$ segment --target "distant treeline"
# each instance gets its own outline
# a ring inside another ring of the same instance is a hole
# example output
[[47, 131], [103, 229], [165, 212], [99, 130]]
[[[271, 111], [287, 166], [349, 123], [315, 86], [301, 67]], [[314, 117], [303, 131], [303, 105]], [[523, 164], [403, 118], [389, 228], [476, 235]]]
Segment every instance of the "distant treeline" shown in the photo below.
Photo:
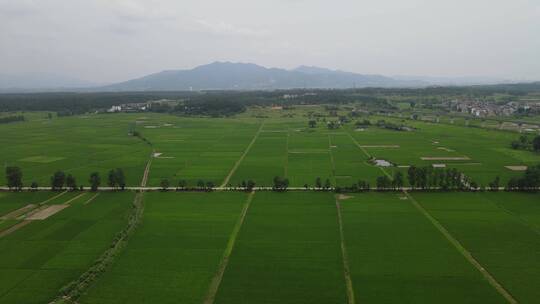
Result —
[[41, 93], [0, 94], [0, 111], [6, 112], [15, 111], [53, 111], [67, 115], [80, 114], [101, 109], [107, 109], [114, 105], [130, 103], [142, 103], [154, 100], [164, 100], [183, 101], [179, 107], [170, 106], [165, 103], [152, 106], [151, 111], [162, 112], [177, 112], [187, 115], [202, 115], [221, 116], [244, 111], [246, 106], [256, 105], [265, 106], [270, 105], [331, 104], [361, 103], [367, 106], [373, 105], [380, 109], [397, 109], [388, 99], [393, 96], [404, 98], [411, 97], [411, 101], [422, 100], [426, 101], [437, 100], [434, 96], [443, 97], [461, 96], [480, 97], [492, 96], [496, 94], [505, 94], [513, 96], [521, 96], [533, 92], [540, 92], [540, 82], [535, 83], [476, 86], [461, 86], [414, 88], [371, 88], [349, 89], [300, 89], [265, 91], [211, 91], [147, 92], [98, 92], [75, 93], [71, 92]]
[[0, 117], [0, 124], [4, 124], [13, 122], [24, 121], [25, 119], [26, 118], [22, 115], [13, 115], [15, 116], [10, 116]]

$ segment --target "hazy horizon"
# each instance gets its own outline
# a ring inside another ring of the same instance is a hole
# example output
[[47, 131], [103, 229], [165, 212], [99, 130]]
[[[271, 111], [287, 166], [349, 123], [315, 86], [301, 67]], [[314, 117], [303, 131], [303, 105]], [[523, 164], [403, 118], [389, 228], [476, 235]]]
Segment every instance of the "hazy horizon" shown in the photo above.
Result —
[[473, 0], [439, 1], [414, 0], [406, 1], [339, 1], [331, 3], [322, 0], [232, 1], [213, 3], [206, 1], [170, 1], [136, 0], [104, 1], [56, 0], [44, 1], [22, 0], [14, 1], [0, 0], [0, 75], [57, 75], [101, 84], [128, 80], [164, 70], [187, 69], [217, 61], [248, 62], [264, 66], [291, 69], [301, 65], [315, 66], [364, 74], [447, 77], [484, 77], [513, 80], [540, 80], [540, 1]]

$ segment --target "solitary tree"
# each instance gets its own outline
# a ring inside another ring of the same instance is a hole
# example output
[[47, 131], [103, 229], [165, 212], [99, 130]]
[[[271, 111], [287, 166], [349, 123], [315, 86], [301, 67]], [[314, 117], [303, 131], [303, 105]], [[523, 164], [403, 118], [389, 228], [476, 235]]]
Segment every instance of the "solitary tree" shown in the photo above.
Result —
[[22, 175], [23, 177], [22, 171], [19, 167], [13, 166], [9, 167], [6, 167], [6, 178], [8, 185], [9, 188], [12, 189], [20, 190], [21, 189], [23, 185], [22, 180]]
[[247, 186], [246, 190], [250, 192], [253, 190], [256, 184], [253, 180], [248, 180], [247, 182]]
[[410, 166], [407, 172], [409, 184], [414, 189], [417, 183], [417, 168], [414, 166]]
[[115, 170], [112, 170], [112, 169], [108, 172], [107, 185], [112, 188], [116, 188], [117, 182], [116, 174]]
[[315, 183], [316, 188], [320, 189], [322, 186], [322, 182], [320, 177], [317, 177]]
[[70, 174], [68, 174], [66, 178], [66, 186], [72, 191], [76, 190], [77, 186], [75, 177], [74, 177]]
[[316, 120], [309, 120], [309, 121], [308, 123], [310, 128], [315, 128], [317, 124]]
[[395, 172], [393, 181], [392, 182], [394, 189], [400, 189], [402, 188], [404, 183], [403, 179], [403, 175], [400, 171], [396, 171], [398, 172]]
[[56, 171], [51, 178], [51, 187], [53, 191], [62, 189], [65, 183], [65, 181], [66, 177], [64, 172], [62, 171]]
[[489, 187], [491, 191], [498, 191], [500, 186], [500, 178], [498, 175], [493, 181], [489, 183]]
[[34, 180], [31, 184], [31, 186], [30, 186], [33, 191], [36, 191], [38, 187], [38, 183], [35, 181]]
[[160, 185], [162, 189], [162, 191], [167, 191], [168, 189], [170, 184], [168, 179], [162, 179], [160, 183]]
[[126, 180], [125, 175], [122, 169], [121, 168], [117, 168], [115, 172], [116, 181], [121, 190], [124, 190], [126, 185]]
[[324, 188], [325, 190], [329, 190], [331, 187], [332, 186], [330, 180], [327, 178], [325, 181]]
[[183, 190], [185, 189], [187, 184], [186, 180], [181, 179], [181, 180], [178, 181], [178, 186], [177, 190]]
[[287, 178], [283, 178], [276, 176], [273, 180], [273, 190], [276, 191], [286, 191], [289, 185], [289, 181]]
[[101, 183], [101, 178], [98, 172], [92, 172], [90, 176], [89, 181], [91, 188], [92, 191], [97, 191]]
[[377, 189], [380, 190], [386, 189], [390, 187], [391, 185], [391, 180], [388, 178], [389, 177], [385, 175], [383, 176], [378, 177], [376, 181], [377, 185]]
[[197, 185], [198, 188], [200, 189], [204, 189], [205, 185], [205, 182], [202, 180], [198, 180]]

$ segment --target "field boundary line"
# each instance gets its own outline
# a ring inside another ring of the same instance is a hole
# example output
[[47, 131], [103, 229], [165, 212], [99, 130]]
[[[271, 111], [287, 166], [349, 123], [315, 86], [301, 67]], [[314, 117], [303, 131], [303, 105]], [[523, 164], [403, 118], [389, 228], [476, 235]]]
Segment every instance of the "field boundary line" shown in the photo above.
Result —
[[100, 193], [101, 192], [98, 192], [85, 202], [84, 201], [83, 205], [86, 205], [93, 201]]
[[66, 205], [69, 204], [74, 201], [86, 194], [86, 192], [84, 192], [74, 197], [63, 203], [64, 204]]
[[226, 186], [229, 182], [230, 179], [236, 171], [240, 164], [248, 153], [255, 142], [259, 136], [264, 126], [265, 122], [266, 121], [263, 121], [260, 126], [256, 133], [249, 144], [244, 151], [240, 158], [238, 159], [233, 167], [223, 181], [220, 187], [222, 188]]
[[229, 239], [221, 262], [217, 272], [212, 279], [207, 294], [203, 303], [206, 304], [213, 304], [226, 269], [239, 232], [243, 224], [249, 208], [256, 192], [252, 191], [249, 195], [243, 207], [240, 217], [234, 227]]
[[31, 223], [33, 221], [29, 220], [22, 220], [22, 221], [4, 230], [0, 231], [0, 238], [1, 238], [10, 234]]
[[488, 200], [498, 208], [505, 213], [506, 213], [511, 216], [517, 220], [522, 224], [537, 234], [540, 235], [540, 230], [534, 223], [530, 223], [530, 222], [523, 218], [518, 214], [514, 212], [513, 212], [506, 208], [501, 204], [488, 198]]
[[144, 210], [144, 205], [143, 198], [144, 192], [140, 192], [136, 194], [132, 204], [132, 211], [128, 220], [127, 226], [117, 233], [108, 249], [98, 258], [92, 266], [77, 278], [65, 285], [60, 290], [60, 295], [50, 303], [78, 303], [77, 300], [91, 285], [101, 275], [107, 270], [114, 261], [115, 258], [127, 244], [130, 238], [141, 221]]
[[[78, 298], [86, 292], [91, 285], [95, 282], [102, 273], [107, 271], [118, 254], [126, 247], [129, 240], [142, 220], [144, 212], [144, 189], [140, 189], [135, 195], [132, 203], [131, 210], [128, 216], [127, 225], [123, 228], [114, 236], [111, 244], [97, 259], [89, 268], [76, 279], [68, 283], [61, 288], [57, 297], [51, 301], [51, 304], [78, 303]], [[142, 187], [145, 187], [148, 178], [148, 174], [155, 150], [153, 150], [147, 163], [141, 182]], [[96, 197], [99, 193], [90, 199], [91, 200]]]
[[38, 203], [38, 205], [42, 205], [47, 203], [67, 193], [69, 191], [65, 190], [67, 191], [64, 191], [42, 202]]
[[350, 269], [348, 259], [348, 255], [345, 243], [343, 228], [343, 224], [341, 212], [341, 206], [339, 200], [336, 195], [335, 201], [337, 212], [337, 218], [339, 226], [340, 242], [341, 246], [341, 250], [343, 263], [344, 277], [346, 285], [348, 301], [348, 304], [355, 304], [355, 298], [353, 286], [352, 281], [350, 274]]
[[[368, 158], [372, 158], [373, 156], [369, 154], [357, 140], [348, 132], [345, 133], [351, 138], [351, 139], [354, 143]], [[378, 168], [387, 176], [392, 180], [393, 180], [393, 177], [382, 167], [376, 167]]]
[[406, 191], [403, 192], [409, 199], [412, 203], [414, 207], [430, 221], [437, 229], [456, 249], [459, 252], [463, 255], [470, 264], [472, 264], [497, 291], [501, 295], [510, 303], [514, 304], [518, 303], [508, 291], [485, 269], [474, 257], [457, 239], [453, 237], [449, 231], [424, 208]]
[[154, 157], [155, 150], [153, 149], [150, 156], [149, 160], [147, 162], [143, 175], [140, 185], [142, 186], [140, 187], [146, 187], [146, 186], [148, 179], [150, 169], [153, 157]]

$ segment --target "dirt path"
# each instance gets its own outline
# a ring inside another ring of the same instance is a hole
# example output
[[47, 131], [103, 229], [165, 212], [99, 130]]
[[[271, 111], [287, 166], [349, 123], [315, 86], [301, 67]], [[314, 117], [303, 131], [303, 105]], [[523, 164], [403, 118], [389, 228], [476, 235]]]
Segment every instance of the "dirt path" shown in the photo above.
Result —
[[447, 229], [432, 216], [430, 215], [428, 211], [421, 206], [408, 192], [404, 191], [404, 193], [409, 199], [415, 208], [428, 219], [447, 240], [466, 258], [469, 263], [473, 265], [496, 290], [510, 303], [514, 304], [518, 303], [508, 291], [484, 268], [472, 255], [458, 240], [453, 237]]
[[220, 265], [217, 272], [214, 276], [209, 287], [207, 294], [203, 303], [206, 304], [213, 304], [225, 271], [227, 267], [230, 256], [234, 247], [237, 236], [242, 226], [248, 210], [255, 194], [255, 192], [251, 192], [248, 197], [243, 207], [240, 217], [233, 230], [231, 234]]
[[244, 152], [241, 156], [237, 161], [231, 170], [222, 183], [220, 187], [222, 188], [226, 186], [229, 182], [230, 179], [233, 175], [253, 145], [259, 136], [264, 126], [265, 122], [266, 121], [263, 121], [260, 126], [258, 130], [252, 140], [247, 147]]
[[145, 187], [147, 183], [150, 169], [154, 153], [155, 153], [155, 151], [154, 149], [151, 153], [150, 157], [145, 168], [141, 182], [141, 187]]
[[[128, 219], [127, 225], [121, 230], [117, 234], [113, 239], [111, 244], [101, 255], [91, 267], [74, 280], [66, 284], [60, 291], [58, 296], [50, 304], [56, 304], [77, 303], [78, 298], [83, 295], [95, 280], [109, 268], [114, 261], [115, 258], [127, 244], [129, 240], [142, 220], [144, 212], [144, 189], [139, 189], [133, 200], [132, 207]], [[141, 187], [145, 187], [147, 182], [154, 151], [152, 151], [146, 166], [141, 182]], [[84, 203], [86, 204], [93, 200], [99, 193], [96, 194]]]
[[336, 204], [338, 224], [339, 224], [339, 229], [341, 248], [342, 257], [344, 270], [344, 276], [346, 285], [348, 301], [348, 304], [355, 304], [355, 297], [353, 288], [352, 281], [350, 274], [350, 269], [348, 259], [348, 254], [346, 248], [344, 237], [341, 210], [340, 202], [338, 197], [336, 197], [335, 204]]

